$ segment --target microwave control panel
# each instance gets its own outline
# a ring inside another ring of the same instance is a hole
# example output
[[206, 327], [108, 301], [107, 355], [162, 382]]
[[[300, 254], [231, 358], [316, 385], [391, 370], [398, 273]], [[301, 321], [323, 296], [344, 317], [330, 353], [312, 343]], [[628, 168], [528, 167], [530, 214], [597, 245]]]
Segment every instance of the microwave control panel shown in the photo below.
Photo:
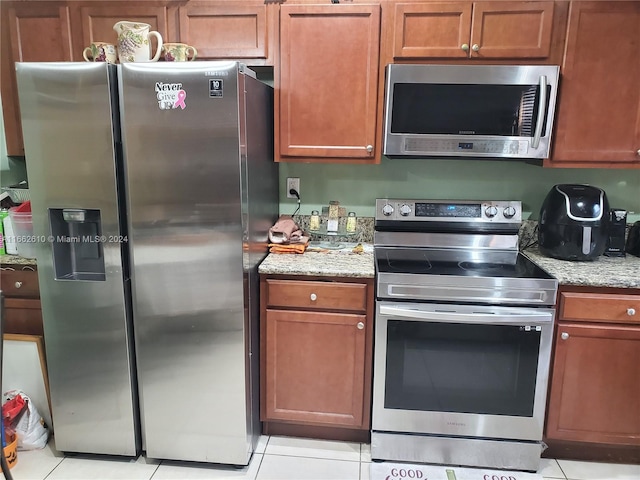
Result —
[[410, 137], [405, 139], [405, 152], [413, 154], [427, 153], [430, 155], [440, 154], [465, 153], [475, 153], [489, 155], [526, 155], [530, 144], [526, 140], [500, 139], [469, 140], [441, 139], [433, 139]]

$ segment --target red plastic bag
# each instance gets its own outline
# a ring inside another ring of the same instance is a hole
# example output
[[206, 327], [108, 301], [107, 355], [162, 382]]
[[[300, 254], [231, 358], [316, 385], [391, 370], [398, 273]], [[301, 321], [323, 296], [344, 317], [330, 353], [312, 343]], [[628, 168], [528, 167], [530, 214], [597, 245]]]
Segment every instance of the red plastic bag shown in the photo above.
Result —
[[27, 402], [21, 395], [17, 395], [2, 405], [2, 417], [5, 428], [8, 433], [15, 433], [15, 427], [20, 417], [27, 409]]
[[[13, 390], [4, 393], [3, 398], [7, 400], [3, 403], [3, 421], [7, 431], [16, 432], [18, 439], [17, 450], [30, 450], [41, 449], [45, 447], [49, 436], [49, 432], [42, 418], [33, 403], [25, 393], [19, 390]], [[7, 414], [5, 417], [5, 405], [7, 405]], [[7, 423], [9, 418], [11, 418], [11, 422]]]

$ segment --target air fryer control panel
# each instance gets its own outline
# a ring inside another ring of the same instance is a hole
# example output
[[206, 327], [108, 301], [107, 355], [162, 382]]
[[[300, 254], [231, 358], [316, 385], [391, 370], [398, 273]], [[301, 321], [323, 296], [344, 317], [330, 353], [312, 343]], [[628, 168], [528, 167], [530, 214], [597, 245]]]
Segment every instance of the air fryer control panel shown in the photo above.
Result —
[[376, 220], [413, 221], [461, 222], [502, 223], [520, 224], [522, 220], [522, 206], [520, 201], [484, 201], [430, 200], [388, 199], [376, 199]]

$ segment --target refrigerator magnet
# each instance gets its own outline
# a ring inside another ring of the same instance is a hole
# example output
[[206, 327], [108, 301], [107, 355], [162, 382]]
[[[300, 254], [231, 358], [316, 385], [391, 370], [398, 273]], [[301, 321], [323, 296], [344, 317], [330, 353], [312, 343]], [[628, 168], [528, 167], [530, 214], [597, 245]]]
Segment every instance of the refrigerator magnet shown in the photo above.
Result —
[[182, 83], [168, 83], [156, 82], [155, 86], [155, 90], [159, 108], [162, 110], [167, 110], [179, 108], [183, 110], [187, 107], [185, 101], [188, 93], [184, 89]]

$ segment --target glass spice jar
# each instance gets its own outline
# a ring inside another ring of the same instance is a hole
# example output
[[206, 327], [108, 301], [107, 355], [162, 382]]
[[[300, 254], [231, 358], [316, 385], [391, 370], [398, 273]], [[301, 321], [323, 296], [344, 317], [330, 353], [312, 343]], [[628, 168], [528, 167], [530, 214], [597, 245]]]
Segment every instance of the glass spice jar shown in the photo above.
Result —
[[348, 215], [346, 225], [346, 232], [351, 233], [355, 233], [357, 220], [355, 212], [349, 212]]
[[320, 222], [319, 211], [315, 210], [314, 209], [311, 213], [309, 224], [309, 230], [314, 231], [316, 231], [320, 229]]

